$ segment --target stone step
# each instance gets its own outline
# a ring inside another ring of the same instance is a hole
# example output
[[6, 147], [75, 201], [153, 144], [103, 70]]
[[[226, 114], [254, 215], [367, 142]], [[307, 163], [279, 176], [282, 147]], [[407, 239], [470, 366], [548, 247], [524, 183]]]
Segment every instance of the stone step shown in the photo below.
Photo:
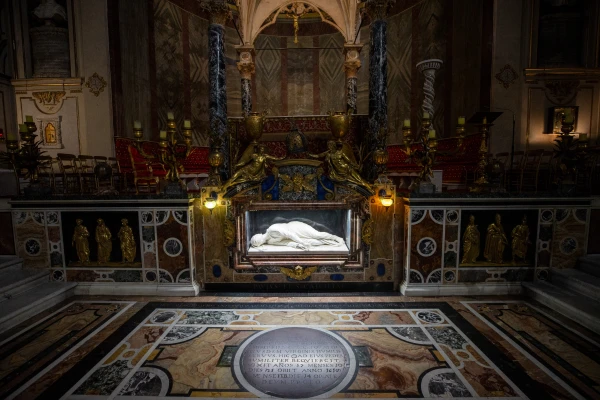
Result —
[[28, 319], [53, 306], [65, 300], [74, 294], [74, 289], [77, 283], [50, 282], [46, 282], [31, 289], [25, 292], [20, 293], [6, 301], [0, 302], [0, 333], [5, 331]]
[[550, 271], [550, 279], [552, 284], [560, 288], [579, 293], [596, 301], [600, 301], [600, 278], [589, 274], [581, 270], [575, 269], [560, 269], [552, 268]]
[[594, 276], [600, 277], [600, 255], [587, 255], [579, 258], [578, 263], [577, 269]]
[[527, 295], [533, 299], [595, 332], [600, 334], [600, 302], [598, 302], [576, 293], [562, 289], [548, 282], [542, 281], [526, 282], [522, 284], [525, 288]]
[[21, 268], [22, 266], [22, 259], [18, 257], [14, 256], [0, 256], [0, 271], [4, 270], [5, 269], [14, 269]]
[[49, 272], [45, 269], [43, 270], [27, 268], [23, 268], [15, 269], [10, 268], [6, 269], [0, 270], [0, 302], [5, 301], [23, 292], [30, 290], [31, 288], [49, 281]]

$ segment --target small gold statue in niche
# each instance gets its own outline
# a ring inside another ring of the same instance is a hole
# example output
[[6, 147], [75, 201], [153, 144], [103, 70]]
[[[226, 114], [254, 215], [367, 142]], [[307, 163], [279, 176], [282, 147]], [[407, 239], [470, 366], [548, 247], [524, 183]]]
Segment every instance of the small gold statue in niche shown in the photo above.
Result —
[[512, 231], [511, 235], [512, 239], [512, 262], [516, 263], [518, 258], [522, 261], [526, 261], [528, 247], [531, 243], [529, 239], [530, 232], [529, 228], [527, 224], [527, 218], [524, 214], [521, 224], [516, 226]]
[[501, 218], [500, 214], [496, 214], [494, 223], [490, 224], [487, 229], [487, 234], [484, 253], [484, 256], [488, 262], [500, 264], [504, 263], [503, 256], [505, 247], [508, 243], [503, 227], [501, 223]]
[[475, 263], [480, 253], [480, 233], [478, 229], [477, 225], [475, 225], [475, 216], [470, 214], [469, 220], [469, 224], [466, 229], [464, 233], [463, 249], [463, 253], [462, 264], [470, 264]]
[[118, 236], [120, 240], [120, 245], [122, 253], [123, 262], [133, 262], [135, 258], [136, 252], [136, 244], [134, 236], [131, 228], [128, 224], [128, 219], [121, 219], [122, 225], [118, 233]]
[[235, 184], [251, 182], [259, 182], [266, 177], [266, 167], [268, 161], [279, 161], [286, 157], [279, 158], [266, 154], [264, 145], [259, 145], [254, 147], [254, 152], [248, 156], [245, 151], [240, 160], [235, 167], [240, 167], [223, 186], [225, 187], [229, 187]]
[[112, 235], [110, 231], [103, 221], [100, 217], [97, 221], [97, 225], [95, 234], [95, 238], [97, 243], [98, 248], [98, 252], [97, 261], [100, 263], [105, 263], [110, 261], [110, 257], [112, 250]]
[[89, 233], [87, 229], [83, 224], [83, 219], [76, 219], [76, 224], [73, 235], [72, 240], [72, 245], [75, 246], [78, 259], [80, 263], [89, 263], [89, 258], [90, 254], [88, 236], [89, 238]]

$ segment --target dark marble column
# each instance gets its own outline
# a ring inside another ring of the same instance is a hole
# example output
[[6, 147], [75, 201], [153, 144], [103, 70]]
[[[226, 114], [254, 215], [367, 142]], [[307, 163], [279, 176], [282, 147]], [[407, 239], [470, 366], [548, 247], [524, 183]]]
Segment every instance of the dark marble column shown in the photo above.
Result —
[[358, 70], [361, 66], [359, 56], [362, 45], [356, 45], [344, 44], [344, 53], [345, 57], [344, 68], [346, 79], [346, 110], [353, 110], [353, 114], [357, 112], [357, 74]]
[[[369, 139], [368, 143], [369, 151], [372, 152], [379, 147], [385, 146], [387, 127], [387, 57], [386, 46], [387, 22], [382, 18], [372, 20], [370, 28], [369, 81]], [[373, 180], [377, 178], [377, 169], [374, 163], [368, 163], [365, 171], [365, 175], [368, 180]], [[375, 16], [380, 16], [379, 13], [374, 13]]]
[[242, 111], [243, 115], [248, 115], [252, 110], [251, 78], [255, 71], [255, 65], [253, 61], [254, 51], [254, 46], [246, 45], [236, 47], [238, 52], [240, 60], [237, 64], [237, 66], [241, 76], [241, 91]]
[[229, 145], [229, 137], [227, 133], [227, 106], [226, 83], [225, 57], [224, 44], [224, 25], [226, 18], [220, 10], [215, 10], [211, 15], [211, 22], [208, 29], [209, 69], [209, 118], [211, 133], [213, 140], [213, 146], [220, 147], [224, 157], [223, 163], [221, 167], [221, 176], [224, 181], [229, 177], [230, 164]]

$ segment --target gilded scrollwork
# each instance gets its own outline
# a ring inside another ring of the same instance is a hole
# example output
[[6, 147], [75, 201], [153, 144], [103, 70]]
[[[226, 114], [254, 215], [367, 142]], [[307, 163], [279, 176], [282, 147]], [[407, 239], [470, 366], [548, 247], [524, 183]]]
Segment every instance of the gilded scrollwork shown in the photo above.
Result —
[[307, 267], [303, 267], [299, 265], [291, 268], [280, 267], [280, 272], [292, 279], [301, 281], [306, 279], [312, 275], [317, 269], [317, 266]]
[[370, 245], [372, 245], [374, 238], [374, 221], [370, 218], [363, 223], [362, 232], [362, 240], [365, 244]]
[[300, 173], [296, 173], [292, 176], [285, 174], [280, 174], [280, 178], [282, 179], [283, 183], [282, 192], [301, 192], [305, 190], [316, 194], [316, 188], [314, 184], [315, 174], [311, 174], [303, 175]]
[[223, 238], [224, 245], [225, 247], [229, 247], [233, 245], [235, 240], [235, 230], [233, 222], [229, 219], [225, 218], [223, 225]]

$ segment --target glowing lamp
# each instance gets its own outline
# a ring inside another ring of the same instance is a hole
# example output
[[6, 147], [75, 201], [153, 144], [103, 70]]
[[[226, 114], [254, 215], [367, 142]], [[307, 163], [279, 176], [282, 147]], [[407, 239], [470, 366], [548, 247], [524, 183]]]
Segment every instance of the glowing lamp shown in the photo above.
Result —
[[217, 194], [215, 191], [211, 191], [209, 197], [206, 198], [204, 202], [204, 207], [205, 207], [210, 210], [211, 214], [213, 209], [217, 206]]
[[394, 202], [392, 194], [388, 194], [385, 189], [381, 189], [378, 194], [379, 199], [382, 206], [386, 207], [386, 209], [394, 204]]

